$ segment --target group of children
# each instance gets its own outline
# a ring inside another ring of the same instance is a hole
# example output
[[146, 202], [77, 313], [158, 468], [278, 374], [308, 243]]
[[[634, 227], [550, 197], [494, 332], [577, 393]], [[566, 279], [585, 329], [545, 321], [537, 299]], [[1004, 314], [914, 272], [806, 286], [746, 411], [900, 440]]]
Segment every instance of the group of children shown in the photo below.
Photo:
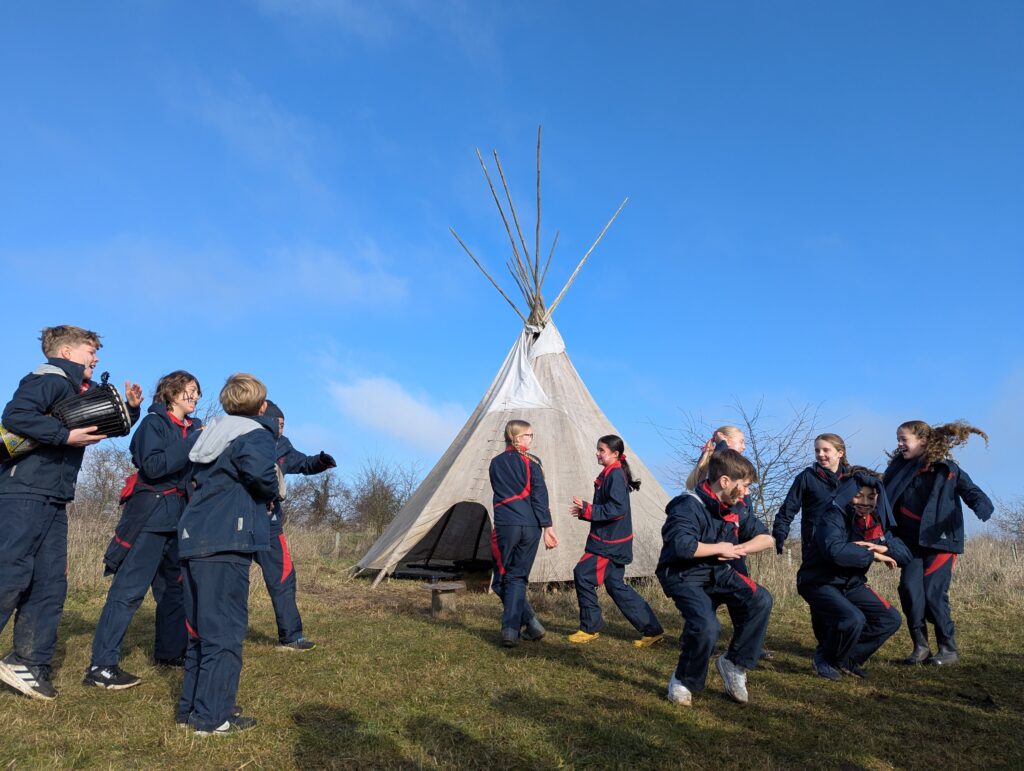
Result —
[[[964, 546], [963, 500], [983, 522], [993, 514], [992, 502], [950, 457], [950, 450], [981, 430], [960, 422], [933, 427], [921, 421], [909, 421], [898, 428], [896, 449], [884, 474], [848, 464], [844, 440], [834, 433], [820, 434], [814, 441], [815, 463], [798, 474], [769, 531], [752, 510], [748, 489], [759, 481], [755, 466], [743, 456], [745, 437], [735, 425], [718, 428], [687, 480], [686, 489], [668, 503], [656, 576], [684, 618], [680, 658], [669, 680], [667, 696], [671, 702], [689, 707], [693, 694], [705, 688], [711, 656], [721, 632], [716, 610], [725, 604], [734, 628], [726, 651], [714, 661], [726, 693], [738, 703], [748, 702], [747, 674], [766, 653], [763, 646], [773, 602], [769, 590], [749, 577], [745, 557], [773, 547], [781, 554], [795, 516], [800, 512], [802, 560], [797, 577], [797, 591], [808, 604], [817, 647], [812, 659], [813, 671], [822, 678], [867, 677], [865, 662], [901, 627], [900, 613], [868, 584], [867, 572], [875, 562], [900, 571], [899, 596], [914, 648], [905, 663], [947, 665], [959, 660], [948, 597], [952, 569]], [[504, 605], [500, 641], [507, 647], [543, 637], [545, 631], [526, 599], [527, 580], [542, 536], [547, 549], [557, 546], [540, 460], [528, 453], [534, 436], [530, 423], [514, 419], [505, 426], [506, 451], [491, 461], [490, 477], [494, 495], [494, 588]], [[596, 640], [603, 623], [595, 589], [604, 583], [616, 605], [642, 636], [633, 643], [642, 648], [662, 640], [664, 630], [649, 605], [622, 578], [631, 559], [633, 534], [628, 495], [641, 484], [631, 475], [622, 438], [611, 434], [598, 439], [596, 457], [601, 468], [592, 503], [574, 496], [569, 514], [591, 525], [585, 551], [573, 573], [580, 610], [580, 628], [567, 639], [578, 645]], [[927, 623], [933, 625], [937, 651], [929, 650]]]
[[[140, 678], [120, 669], [121, 647], [131, 619], [150, 589], [157, 603], [154, 660], [157, 665], [185, 667], [183, 686], [176, 712], [176, 723], [201, 735], [222, 735], [256, 725], [235, 704], [248, 614], [249, 570], [253, 560], [260, 564], [277, 620], [280, 649], [305, 652], [315, 645], [304, 637], [295, 595], [295, 574], [283, 528], [281, 503], [286, 493], [285, 474], [317, 474], [337, 465], [325, 451], [310, 457], [295, 450], [284, 434], [284, 413], [266, 398], [268, 389], [251, 374], [229, 376], [218, 397], [225, 414], [204, 425], [193, 413], [202, 394], [198, 379], [179, 369], [159, 379], [151, 407], [131, 438], [130, 453], [137, 472], [127, 479], [121, 495], [122, 513], [104, 558], [105, 572], [114, 576], [95, 633], [84, 685], [119, 691], [140, 684]], [[72, 325], [44, 329], [41, 338], [46, 363], [22, 379], [1, 417], [5, 430], [36, 441], [39, 448], [0, 464], [0, 631], [15, 612], [13, 651], [0, 660], [0, 680], [29, 697], [50, 701], [57, 696], [49, 671], [67, 588], [67, 504], [72, 501], [85, 447], [105, 439], [91, 427], [68, 430], [50, 413], [58, 402], [95, 386], [91, 379], [101, 342], [98, 334]], [[125, 382], [125, 399], [133, 425], [138, 421], [143, 394], [140, 385]]]

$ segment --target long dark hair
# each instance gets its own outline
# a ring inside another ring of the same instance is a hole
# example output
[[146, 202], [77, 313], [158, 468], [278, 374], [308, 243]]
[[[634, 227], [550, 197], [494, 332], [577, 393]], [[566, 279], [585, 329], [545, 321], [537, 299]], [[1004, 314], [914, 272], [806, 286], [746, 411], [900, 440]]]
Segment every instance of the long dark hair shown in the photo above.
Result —
[[617, 435], [607, 435], [599, 438], [598, 443], [606, 445], [610, 450], [619, 454], [619, 461], [626, 476], [627, 482], [630, 492], [639, 490], [642, 481], [634, 478], [627, 460], [625, 453], [625, 447], [622, 438]]

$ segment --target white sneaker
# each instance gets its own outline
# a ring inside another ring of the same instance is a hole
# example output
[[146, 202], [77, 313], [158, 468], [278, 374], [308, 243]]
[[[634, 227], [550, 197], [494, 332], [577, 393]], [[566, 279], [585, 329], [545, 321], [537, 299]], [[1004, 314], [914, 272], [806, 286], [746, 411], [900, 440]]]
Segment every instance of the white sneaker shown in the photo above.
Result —
[[684, 706], [691, 706], [692, 700], [692, 692], [687, 688], [677, 679], [673, 673], [668, 684], [668, 689], [667, 696], [670, 701], [676, 704]]
[[746, 670], [734, 664], [723, 653], [716, 661], [716, 668], [722, 679], [725, 691], [735, 701], [742, 704], [748, 703], [748, 694], [746, 686]]

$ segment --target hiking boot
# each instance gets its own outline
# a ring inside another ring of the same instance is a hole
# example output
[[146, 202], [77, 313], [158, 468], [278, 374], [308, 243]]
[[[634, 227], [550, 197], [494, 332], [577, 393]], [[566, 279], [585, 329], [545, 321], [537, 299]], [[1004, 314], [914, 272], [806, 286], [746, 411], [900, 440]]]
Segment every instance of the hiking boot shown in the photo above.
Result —
[[0, 660], [0, 680], [19, 692], [29, 697], [41, 700], [52, 700], [57, 697], [57, 692], [51, 682], [50, 666], [46, 665], [24, 665], [16, 653], [12, 652]]
[[849, 660], [840, 668], [845, 672], [861, 679], [868, 679], [868, 673], [862, 666], [851, 660]]
[[932, 654], [929, 648], [926, 629], [911, 629], [910, 634], [914, 647], [910, 655], [903, 660], [903, 663], [909, 665], [920, 665], [930, 658]]
[[590, 633], [582, 630], [578, 630], [567, 637], [569, 642], [575, 644], [585, 644], [593, 641], [599, 638], [600, 634], [599, 632]]
[[691, 706], [692, 702], [692, 692], [687, 688], [676, 678], [674, 672], [669, 681], [668, 686], [667, 697], [670, 702], [683, 706]]
[[312, 650], [316, 647], [316, 644], [303, 637], [300, 637], [290, 642], [281, 642], [277, 647], [278, 650], [294, 651], [301, 652]]
[[244, 716], [232, 716], [219, 726], [212, 730], [195, 730], [195, 735], [204, 737], [209, 736], [223, 736], [240, 732], [255, 727], [257, 723], [255, 718]]
[[938, 666], [956, 664], [959, 660], [958, 650], [944, 645], [940, 645], [936, 654], [927, 658], [926, 663], [929, 665], [936, 665]]
[[651, 635], [644, 635], [639, 639], [633, 641], [633, 645], [638, 648], [644, 648], [649, 647], [663, 640], [664, 634], [662, 633]]
[[842, 676], [838, 668], [829, 663], [824, 657], [816, 653], [812, 658], [812, 666], [816, 674], [820, 677], [833, 681], [840, 681]]
[[519, 640], [519, 633], [516, 629], [504, 628], [501, 631], [501, 643], [502, 647], [510, 648], [517, 647]]
[[112, 666], [90, 666], [87, 670], [83, 679], [83, 685], [94, 686], [110, 690], [122, 690], [141, 684], [141, 678], [123, 671], [117, 664]]
[[154, 657], [154, 666], [161, 667], [166, 667], [179, 668], [184, 667], [185, 661], [184, 655], [179, 657], [163, 658]]
[[545, 636], [546, 630], [536, 616], [533, 616], [529, 622], [525, 626], [521, 634], [522, 639], [529, 641], [538, 641]]
[[716, 659], [716, 668], [722, 679], [725, 691], [732, 699], [741, 704], [748, 703], [749, 698], [746, 686], [746, 670], [730, 661], [724, 653]]
[[[194, 728], [192, 717], [191, 713], [184, 716], [180, 714], [175, 716], [175, 725], [179, 728]], [[242, 716], [242, 707], [238, 705], [235, 705], [232, 710], [231, 717], [236, 718]]]

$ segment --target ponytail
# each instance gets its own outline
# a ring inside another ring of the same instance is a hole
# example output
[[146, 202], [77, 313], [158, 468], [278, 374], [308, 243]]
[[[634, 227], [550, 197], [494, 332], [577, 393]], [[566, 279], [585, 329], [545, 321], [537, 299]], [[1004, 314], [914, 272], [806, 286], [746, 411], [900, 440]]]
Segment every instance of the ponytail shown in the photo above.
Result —
[[624, 442], [618, 435], [607, 435], [599, 438], [598, 444], [605, 444], [610, 450], [619, 454], [619, 462], [624, 472], [630, 492], [639, 490], [641, 485], [641, 480], [634, 478], [626, 457]]
[[700, 457], [688, 476], [685, 483], [686, 489], [693, 490], [708, 477], [708, 466], [711, 457], [714, 453], [718, 442], [719, 433], [728, 438], [734, 438], [743, 434], [737, 426], [727, 425], [718, 428], [714, 431], [711, 438], [702, 446]]

